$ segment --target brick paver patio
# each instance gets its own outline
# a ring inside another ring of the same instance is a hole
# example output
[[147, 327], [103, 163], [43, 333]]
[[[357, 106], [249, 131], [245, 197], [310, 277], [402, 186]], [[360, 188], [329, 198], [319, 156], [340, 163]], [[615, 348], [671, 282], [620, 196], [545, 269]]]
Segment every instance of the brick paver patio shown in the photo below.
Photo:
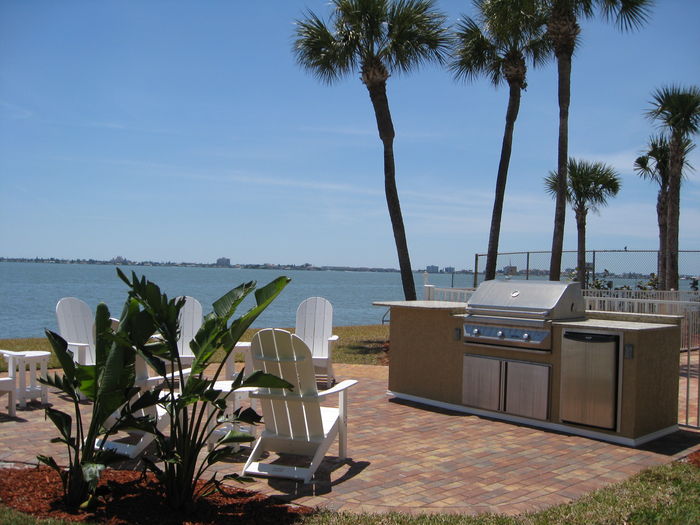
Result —
[[[337, 461], [337, 444], [331, 448], [330, 455], [321, 466], [313, 483], [306, 485], [285, 480], [263, 479], [245, 487], [301, 504], [351, 512], [383, 512], [394, 511], [420, 513], [444, 512], [470, 514], [489, 512], [512, 514], [541, 509], [559, 503], [568, 502], [599, 488], [623, 480], [645, 468], [679, 459], [700, 448], [700, 433], [684, 430], [636, 449], [565, 434], [556, 433], [464, 414], [438, 410], [392, 399], [386, 395], [388, 368], [376, 366], [338, 364], [335, 371], [339, 379], [352, 378], [361, 381], [349, 395], [349, 460]], [[60, 463], [65, 456], [64, 447], [48, 441], [57, 434], [50, 422], [44, 420], [44, 411], [36, 404], [18, 412], [14, 420], [0, 413], [0, 466], [26, 466], [36, 464], [36, 454], [54, 455]], [[216, 469], [222, 473], [240, 472], [247, 449], [243, 448], [239, 462], [218, 464]], [[59, 407], [68, 405], [55, 393], [49, 393], [49, 401]]]

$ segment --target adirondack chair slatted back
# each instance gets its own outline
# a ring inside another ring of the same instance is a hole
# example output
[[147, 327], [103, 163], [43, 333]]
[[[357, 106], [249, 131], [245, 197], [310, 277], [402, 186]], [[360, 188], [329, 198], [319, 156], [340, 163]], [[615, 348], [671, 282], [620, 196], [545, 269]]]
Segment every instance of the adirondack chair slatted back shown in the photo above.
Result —
[[266, 429], [279, 436], [290, 437], [296, 440], [321, 440], [324, 436], [322, 418], [311, 353], [305, 342], [296, 335], [280, 329], [266, 329], [258, 332], [253, 338], [251, 345], [252, 359], [256, 370], [260, 370], [283, 378], [294, 386], [292, 391], [281, 389], [260, 389], [264, 396], [260, 398]]
[[203, 324], [202, 307], [198, 300], [189, 296], [185, 296], [185, 303], [180, 312], [179, 322], [180, 324], [180, 332], [177, 344], [180, 357], [191, 362], [195, 358], [194, 354], [190, 348], [190, 343], [194, 338], [197, 332]]
[[329, 358], [329, 339], [332, 334], [332, 328], [333, 308], [331, 303], [327, 299], [320, 297], [312, 297], [305, 300], [299, 305], [296, 315], [296, 325], [295, 332], [310, 348], [314, 357], [319, 358]]
[[[95, 364], [95, 359], [94, 350], [95, 346], [94, 321], [90, 307], [83, 301], [74, 297], [65, 297], [58, 301], [56, 308], [56, 313], [59, 332], [64, 339], [68, 342], [85, 344], [90, 346], [85, 351], [85, 364]], [[77, 356], [77, 348], [68, 348]]]

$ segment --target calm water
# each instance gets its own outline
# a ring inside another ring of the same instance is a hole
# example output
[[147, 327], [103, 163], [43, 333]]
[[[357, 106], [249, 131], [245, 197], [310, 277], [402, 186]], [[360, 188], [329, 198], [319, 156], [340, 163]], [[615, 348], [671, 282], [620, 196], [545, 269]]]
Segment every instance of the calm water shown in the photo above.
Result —
[[[239, 284], [253, 280], [261, 286], [281, 275], [287, 275], [292, 281], [266, 311], [259, 317], [254, 326], [261, 327], [294, 327], [296, 307], [304, 299], [311, 296], [322, 296], [330, 300], [334, 307], [334, 324], [339, 326], [352, 325], [379, 324], [385, 312], [383, 308], [372, 306], [372, 301], [404, 299], [399, 273], [320, 271], [289, 271], [216, 268], [121, 266], [128, 276], [132, 270], [159, 285], [168, 296], [189, 295], [195, 297], [202, 303], [205, 313], [210, 312], [213, 301]], [[0, 266], [0, 338], [43, 337], [45, 328], [56, 330], [55, 306], [60, 298], [68, 296], [77, 297], [87, 302], [93, 310], [99, 302], [105, 302], [114, 316], [119, 317], [128, 288], [117, 276], [114, 265], [82, 265], [2, 262]], [[431, 275], [430, 282], [438, 286], [451, 286], [452, 275]], [[454, 286], [467, 286], [467, 274], [454, 276]], [[417, 293], [422, 296], [423, 276], [415, 274]], [[242, 313], [253, 304], [252, 299], [238, 311]]]
[[[158, 284], [168, 296], [191, 295], [201, 302], [205, 313], [210, 312], [212, 303], [226, 292], [244, 282], [256, 281], [260, 287], [281, 275], [291, 277], [291, 282], [255, 322], [254, 327], [294, 327], [297, 304], [309, 296], [322, 296], [330, 300], [334, 307], [334, 324], [339, 326], [380, 324], [386, 309], [372, 305], [373, 301], [402, 300], [403, 294], [399, 273], [369, 272], [257, 270], [220, 268], [121, 266], [122, 270], [128, 275], [133, 271]], [[106, 302], [113, 316], [119, 316], [127, 294], [127, 287], [117, 276], [115, 266], [107, 265], [28, 263], [1, 262], [0, 267], [0, 338], [43, 337], [45, 328], [56, 330], [55, 306], [60, 298], [70, 296], [77, 297], [87, 302], [93, 310], [99, 302]], [[430, 274], [430, 283], [439, 287], [469, 287], [473, 285], [473, 274]], [[423, 274], [415, 273], [415, 279], [418, 298], [423, 296]], [[634, 288], [636, 280], [615, 279], [615, 286], [626, 284]], [[250, 297], [239, 309], [240, 315], [254, 304]], [[681, 288], [688, 288], [688, 281], [684, 281]]]

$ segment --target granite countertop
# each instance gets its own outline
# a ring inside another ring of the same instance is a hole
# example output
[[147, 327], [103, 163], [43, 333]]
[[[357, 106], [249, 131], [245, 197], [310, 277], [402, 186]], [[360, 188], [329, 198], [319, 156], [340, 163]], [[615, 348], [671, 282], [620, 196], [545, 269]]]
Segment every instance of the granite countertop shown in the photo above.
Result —
[[612, 329], [632, 331], [635, 330], [649, 330], [664, 329], [674, 325], [668, 324], [630, 321], [606, 319], [588, 319], [576, 321], [554, 321], [553, 325], [569, 327]]
[[417, 301], [376, 301], [371, 304], [376, 306], [409, 308], [422, 309], [445, 310], [460, 311], [465, 310], [467, 303], [460, 302], [438, 301], [415, 300]]

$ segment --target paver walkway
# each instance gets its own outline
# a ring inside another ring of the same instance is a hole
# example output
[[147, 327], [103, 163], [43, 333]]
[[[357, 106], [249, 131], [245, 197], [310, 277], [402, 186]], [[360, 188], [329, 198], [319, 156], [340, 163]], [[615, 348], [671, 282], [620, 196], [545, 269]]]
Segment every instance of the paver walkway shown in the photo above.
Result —
[[[302, 504], [352, 512], [384, 512], [393, 511], [422, 513], [443, 512], [469, 514], [492, 512], [511, 514], [543, 509], [554, 504], [571, 501], [594, 490], [625, 479], [645, 468], [678, 459], [700, 448], [700, 432], [681, 431], [636, 449], [565, 434], [556, 433], [460, 413], [438, 410], [392, 399], [386, 395], [388, 368], [375, 366], [337, 364], [335, 368], [338, 379], [354, 378], [361, 382], [349, 392], [349, 460], [337, 461], [337, 445], [332, 446], [313, 483], [306, 485], [285, 480], [261, 479], [246, 487]], [[38, 454], [54, 455], [59, 461], [64, 457], [64, 448], [48, 441], [57, 433], [37, 404], [18, 411], [18, 418], [12, 419], [0, 413], [0, 466], [34, 465]], [[239, 462], [218, 464], [216, 469], [222, 473], [239, 472], [247, 449], [243, 449]], [[54, 393], [49, 393], [49, 400], [56, 405], [67, 405]]]

